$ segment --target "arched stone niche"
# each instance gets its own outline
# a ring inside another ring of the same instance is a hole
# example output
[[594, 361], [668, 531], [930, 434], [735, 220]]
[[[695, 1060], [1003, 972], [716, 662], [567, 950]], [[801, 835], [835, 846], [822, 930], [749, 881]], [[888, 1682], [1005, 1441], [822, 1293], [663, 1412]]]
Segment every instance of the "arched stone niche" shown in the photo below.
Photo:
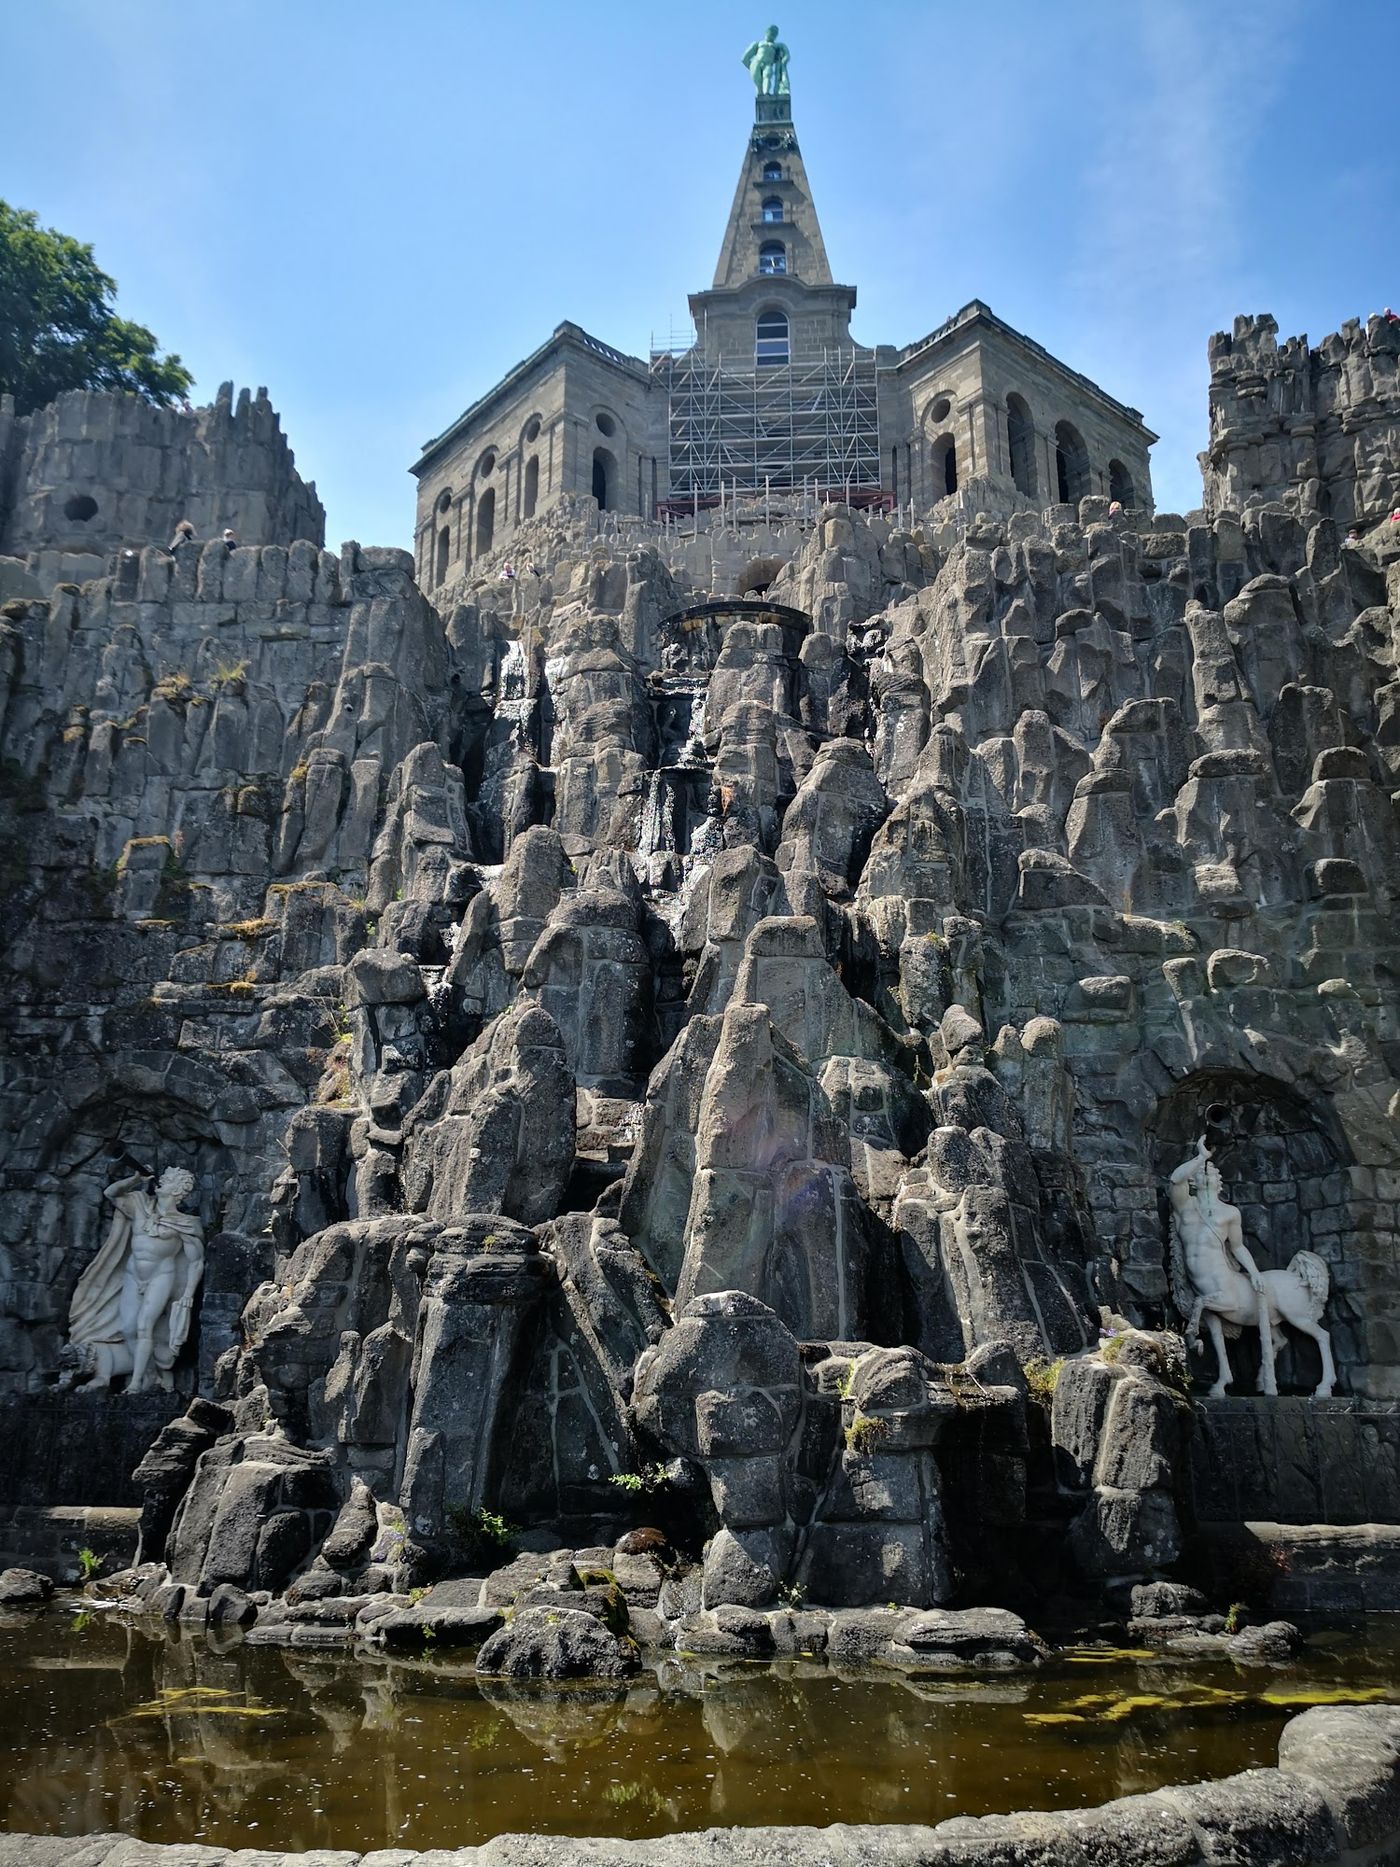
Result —
[[[10, 1171], [11, 1187], [0, 1224], [7, 1273], [0, 1294], [0, 1391], [45, 1388], [57, 1378], [74, 1287], [106, 1236], [113, 1209], [103, 1198], [104, 1187], [140, 1167], [181, 1167], [193, 1174], [196, 1186], [183, 1205], [199, 1216], [206, 1239], [206, 1266], [189, 1339], [175, 1370], [178, 1390], [193, 1394], [205, 1369], [204, 1337], [210, 1316], [242, 1300], [237, 1291], [252, 1276], [252, 1266], [224, 1265], [225, 1247], [239, 1256], [244, 1241], [220, 1230], [226, 1222], [225, 1204], [236, 1177], [236, 1162], [204, 1113], [172, 1094], [113, 1085], [68, 1108], [52, 1109], [33, 1166]], [[226, 1345], [227, 1319], [220, 1313], [219, 1347]], [[30, 1132], [42, 1123], [45, 1111], [36, 1109]]]
[[[1159, 1201], [1164, 1257], [1170, 1246], [1170, 1210], [1164, 1187], [1172, 1170], [1193, 1152], [1198, 1138], [1204, 1132], [1222, 1176], [1224, 1197], [1240, 1209], [1245, 1240], [1261, 1270], [1285, 1267], [1298, 1249], [1316, 1252], [1328, 1266], [1332, 1286], [1322, 1324], [1330, 1331], [1341, 1392], [1351, 1391], [1350, 1373], [1363, 1361], [1362, 1316], [1354, 1288], [1358, 1269], [1348, 1252], [1347, 1175], [1352, 1158], [1326, 1097], [1305, 1098], [1290, 1087], [1244, 1071], [1193, 1073], [1161, 1100], [1149, 1129], [1150, 1158]], [[1311, 1393], [1319, 1378], [1320, 1360], [1316, 1345], [1290, 1331], [1278, 1345], [1277, 1375], [1281, 1393]], [[1235, 1394], [1258, 1393], [1258, 1341], [1251, 1331], [1230, 1345]], [[1214, 1355], [1208, 1346], [1192, 1366], [1214, 1376]]]

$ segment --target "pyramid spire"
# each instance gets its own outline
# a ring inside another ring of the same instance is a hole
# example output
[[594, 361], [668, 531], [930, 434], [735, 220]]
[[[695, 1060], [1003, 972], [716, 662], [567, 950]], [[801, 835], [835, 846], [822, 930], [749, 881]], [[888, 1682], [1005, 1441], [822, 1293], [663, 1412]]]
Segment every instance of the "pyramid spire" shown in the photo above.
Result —
[[787, 49], [778, 39], [776, 26], [742, 56], [756, 85], [755, 117], [713, 280], [713, 288], [736, 287], [763, 275], [787, 275], [812, 286], [833, 284], [821, 230], [793, 124]]

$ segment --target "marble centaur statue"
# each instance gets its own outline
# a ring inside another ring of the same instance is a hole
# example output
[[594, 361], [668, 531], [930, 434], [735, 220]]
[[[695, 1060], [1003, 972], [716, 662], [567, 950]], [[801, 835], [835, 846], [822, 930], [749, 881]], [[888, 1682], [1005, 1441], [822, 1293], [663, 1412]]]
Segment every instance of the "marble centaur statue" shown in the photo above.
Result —
[[770, 97], [785, 97], [790, 95], [788, 47], [778, 39], [778, 27], [771, 24], [762, 38], [751, 45], [742, 57], [742, 62], [748, 70], [760, 95]]
[[173, 1387], [172, 1367], [189, 1333], [193, 1303], [206, 1261], [200, 1220], [178, 1208], [195, 1184], [191, 1173], [171, 1166], [156, 1180], [143, 1171], [111, 1183], [103, 1195], [117, 1208], [106, 1238], [75, 1289], [69, 1312], [69, 1341], [88, 1377], [83, 1386], [108, 1388], [115, 1377], [129, 1375], [128, 1391], [137, 1392], [155, 1382], [167, 1391]]
[[1240, 1211], [1221, 1197], [1221, 1177], [1203, 1136], [1195, 1154], [1175, 1169], [1167, 1183], [1172, 1209], [1171, 1275], [1174, 1300], [1187, 1320], [1186, 1340], [1198, 1352], [1203, 1315], [1216, 1350], [1218, 1374], [1210, 1393], [1222, 1397], [1232, 1376], [1225, 1345], [1226, 1335], [1238, 1336], [1246, 1326], [1259, 1329], [1261, 1348], [1261, 1387], [1265, 1395], [1276, 1395], [1275, 1330], [1285, 1322], [1318, 1342], [1323, 1374], [1314, 1394], [1330, 1397], [1336, 1378], [1329, 1335], [1320, 1323], [1331, 1285], [1327, 1266], [1315, 1252], [1298, 1250], [1286, 1268], [1260, 1271], [1244, 1241]]

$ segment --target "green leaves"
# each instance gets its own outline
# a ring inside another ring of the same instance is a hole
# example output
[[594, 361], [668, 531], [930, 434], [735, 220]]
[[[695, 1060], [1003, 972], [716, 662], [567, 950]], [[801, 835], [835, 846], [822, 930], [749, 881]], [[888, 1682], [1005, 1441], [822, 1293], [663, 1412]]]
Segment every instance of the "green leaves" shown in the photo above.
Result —
[[133, 391], [162, 406], [183, 396], [194, 380], [176, 355], [159, 356], [156, 336], [147, 328], [115, 314], [116, 282], [98, 267], [91, 246], [38, 224], [36, 215], [0, 200], [0, 392], [13, 393], [21, 415], [42, 406], [67, 389], [90, 388]]

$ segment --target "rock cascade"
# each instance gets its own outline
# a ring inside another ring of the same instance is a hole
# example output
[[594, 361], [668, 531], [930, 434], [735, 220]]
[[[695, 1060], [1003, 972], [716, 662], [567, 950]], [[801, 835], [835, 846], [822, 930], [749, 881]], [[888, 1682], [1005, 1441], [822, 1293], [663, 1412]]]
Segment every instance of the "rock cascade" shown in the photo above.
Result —
[[[1276, 504], [1152, 519], [1082, 503], [981, 519], [936, 544], [881, 517], [828, 506], [762, 598], [685, 589], [653, 538], [600, 539], [542, 520], [530, 579], [464, 586], [440, 616], [393, 550], [196, 546], [119, 557], [107, 578], [6, 603], [0, 629], [7, 833], [2, 1379], [17, 1394], [53, 1384], [71, 1291], [96, 1246], [100, 1192], [118, 1167], [187, 1166], [208, 1244], [196, 1355], [181, 1377], [209, 1408], [150, 1465], [150, 1520], [175, 1586], [340, 1595], [398, 1587], [466, 1561], [497, 1516], [581, 1544], [665, 1516], [667, 1534], [706, 1548], [694, 1611], [772, 1611], [790, 1596], [931, 1610], [1047, 1509], [1066, 1559], [1092, 1578], [1153, 1576], [1178, 1554], [1179, 1379], [1166, 1379], [1152, 1333], [1173, 1323], [1160, 1183], [1205, 1130], [1262, 1265], [1321, 1258], [1342, 1392], [1400, 1394], [1395, 693], [1400, 690], [1400, 549], [1340, 545], [1333, 518]], [[1310, 1343], [1280, 1346], [1281, 1383], [1315, 1386]], [[1060, 1365], [1049, 1419], [1022, 1371]], [[1145, 1348], [1102, 1358], [1104, 1317]]]

